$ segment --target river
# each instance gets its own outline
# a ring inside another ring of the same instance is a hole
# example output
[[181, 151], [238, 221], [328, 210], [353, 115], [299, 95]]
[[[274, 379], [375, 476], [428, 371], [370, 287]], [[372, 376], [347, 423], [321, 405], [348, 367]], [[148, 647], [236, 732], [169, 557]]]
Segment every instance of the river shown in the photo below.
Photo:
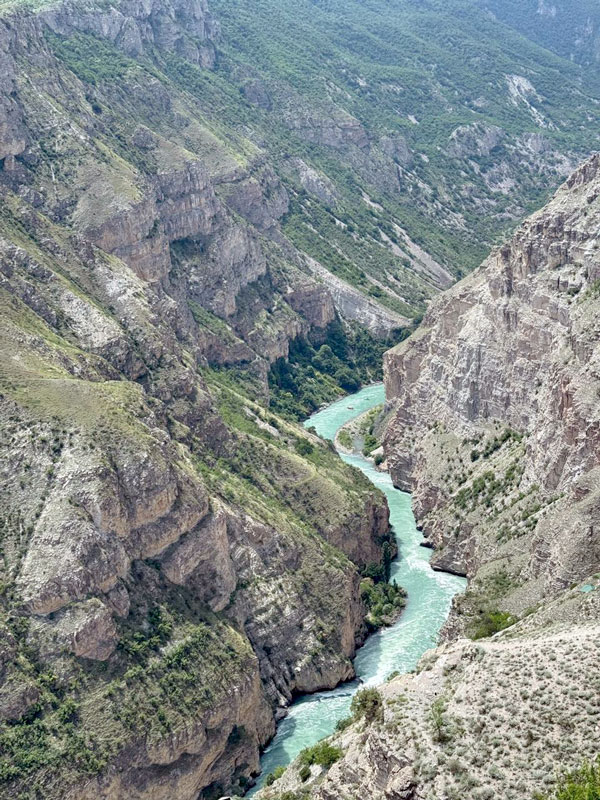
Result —
[[[358, 468], [386, 495], [390, 510], [390, 520], [398, 543], [399, 557], [392, 563], [391, 580], [396, 580], [408, 593], [406, 606], [399, 620], [392, 626], [372, 635], [358, 652], [354, 664], [358, 680], [342, 685], [335, 689], [301, 697], [292, 704], [287, 715], [279, 725], [275, 737], [263, 755], [261, 762], [262, 773], [250, 795], [261, 787], [266, 776], [277, 767], [289, 764], [302, 749], [333, 733], [337, 721], [347, 716], [352, 696], [359, 686], [381, 684], [393, 671], [406, 672], [414, 669], [423, 652], [435, 645], [439, 631], [447, 617], [453, 596], [465, 588], [466, 580], [452, 575], [433, 571], [429, 564], [431, 551], [420, 546], [422, 537], [417, 529], [411, 507], [410, 495], [395, 489], [388, 474], [377, 471], [372, 463], [361, 456], [340, 454], [346, 462]], [[345, 398], [317, 413], [305, 422], [305, 427], [313, 426], [322, 437], [333, 440], [337, 431], [345, 423], [384, 401], [384, 385], [376, 384]]]

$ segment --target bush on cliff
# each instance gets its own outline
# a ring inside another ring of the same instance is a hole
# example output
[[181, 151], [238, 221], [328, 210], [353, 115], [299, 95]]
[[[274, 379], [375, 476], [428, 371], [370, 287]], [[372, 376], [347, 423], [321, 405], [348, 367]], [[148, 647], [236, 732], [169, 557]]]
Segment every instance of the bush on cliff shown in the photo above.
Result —
[[600, 757], [593, 763], [585, 763], [579, 768], [563, 775], [554, 791], [549, 795], [537, 793], [534, 800], [600, 800]]
[[341, 749], [332, 745], [327, 740], [319, 742], [313, 746], [305, 749], [301, 752], [299, 757], [301, 765], [310, 767], [314, 764], [328, 768], [341, 758], [343, 754]]
[[352, 699], [351, 708], [351, 713], [355, 722], [362, 718], [369, 724], [373, 722], [383, 722], [383, 700], [381, 695], [377, 689], [373, 688], [365, 688], [357, 692]]

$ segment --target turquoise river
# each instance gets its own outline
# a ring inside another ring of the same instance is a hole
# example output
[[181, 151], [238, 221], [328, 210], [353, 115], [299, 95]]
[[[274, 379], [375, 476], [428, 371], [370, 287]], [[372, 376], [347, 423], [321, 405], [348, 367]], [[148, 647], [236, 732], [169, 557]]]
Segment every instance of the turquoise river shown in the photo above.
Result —
[[[261, 786], [265, 778], [276, 766], [288, 764], [304, 748], [331, 734], [338, 720], [348, 716], [352, 696], [359, 686], [381, 684], [393, 671], [406, 672], [414, 669], [421, 655], [436, 643], [438, 633], [448, 614], [453, 596], [465, 588], [465, 579], [448, 574], [433, 571], [428, 563], [432, 552], [420, 546], [422, 538], [416, 526], [411, 507], [410, 495], [395, 489], [388, 474], [377, 471], [372, 463], [361, 456], [341, 454], [343, 459], [359, 469], [386, 495], [390, 510], [390, 520], [398, 543], [399, 555], [392, 566], [391, 577], [408, 592], [407, 604], [398, 622], [394, 626], [372, 635], [358, 652], [354, 662], [357, 680], [342, 685], [335, 689], [301, 697], [292, 704], [287, 715], [279, 724], [276, 736], [265, 751], [261, 763], [262, 772], [257, 784], [249, 794], [253, 794]], [[333, 440], [340, 427], [352, 419], [384, 401], [384, 386], [377, 383], [318, 412], [305, 422], [305, 427], [313, 426], [322, 437]]]

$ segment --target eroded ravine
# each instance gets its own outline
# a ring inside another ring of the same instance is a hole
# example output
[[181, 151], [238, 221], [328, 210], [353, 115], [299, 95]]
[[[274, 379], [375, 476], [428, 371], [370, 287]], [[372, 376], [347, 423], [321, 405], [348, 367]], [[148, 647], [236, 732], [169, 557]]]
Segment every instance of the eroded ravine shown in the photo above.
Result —
[[[264, 779], [275, 767], [288, 764], [304, 748], [331, 734], [338, 720], [348, 715], [352, 695], [361, 684], [380, 684], [392, 671], [405, 672], [413, 669], [424, 652], [435, 644], [440, 629], [447, 617], [453, 596], [465, 587], [464, 579], [444, 573], [434, 572], [429, 565], [431, 551], [419, 546], [423, 538], [417, 529], [411, 507], [410, 495], [395, 489], [388, 474], [376, 470], [372, 462], [358, 455], [340, 454], [344, 460], [360, 469], [387, 497], [390, 510], [390, 521], [398, 541], [399, 555], [392, 566], [391, 579], [397, 581], [408, 593], [406, 608], [396, 624], [370, 637], [354, 659], [357, 680], [335, 689], [301, 697], [291, 707], [288, 714], [278, 727], [276, 736], [265, 752], [261, 761], [262, 773], [253, 792], [260, 788]], [[317, 413], [304, 423], [306, 427], [314, 426], [320, 435], [332, 441], [342, 425], [384, 401], [384, 387], [380, 384], [363, 389]]]

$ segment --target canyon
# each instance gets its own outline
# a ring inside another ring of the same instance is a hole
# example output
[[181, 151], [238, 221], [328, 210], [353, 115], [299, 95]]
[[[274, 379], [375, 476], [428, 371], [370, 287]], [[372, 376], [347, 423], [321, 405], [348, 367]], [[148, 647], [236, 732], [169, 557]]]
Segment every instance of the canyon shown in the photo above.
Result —
[[599, 509], [598, 301], [599, 271], [597, 231], [600, 220], [600, 158], [596, 155], [575, 171], [547, 206], [527, 220], [508, 243], [496, 249], [478, 270], [437, 298], [416, 334], [387, 353], [385, 359], [385, 464], [397, 486], [412, 491], [415, 516], [434, 551], [433, 565], [470, 577], [466, 593], [456, 598], [439, 647], [426, 653], [413, 674], [394, 676], [371, 693], [333, 737], [331, 763], [303, 768], [302, 756], [260, 797], [269, 798], [375, 798], [401, 800], [429, 798], [548, 796], [563, 770], [575, 768], [598, 754], [598, 614], [600, 552], [597, 539]]
[[[448, 9], [376, 3], [367, 17], [360, 2], [321, 4], [234, 0], [42, 0], [32, 4], [4, 0], [0, 16], [0, 796], [43, 800], [197, 800], [245, 793], [259, 769], [259, 757], [293, 698], [354, 678], [353, 657], [367, 635], [367, 609], [360, 585], [365, 570], [378, 568], [394, 543], [385, 496], [321, 437], [297, 424], [302, 415], [382, 377], [383, 352], [387, 402], [379, 427], [392, 480], [410, 492], [436, 567], [469, 577], [469, 589], [454, 604], [439, 653], [424, 677], [399, 676], [384, 686], [383, 728], [356, 720], [342, 735], [343, 758], [328, 771], [314, 768], [306, 785], [294, 765], [269, 791], [352, 797], [374, 784], [389, 799], [439, 789], [446, 772], [420, 756], [433, 695], [443, 694], [442, 728], [470, 727], [453, 705], [469, 699], [464, 682], [485, 687], [509, 663], [527, 679], [527, 661], [548, 658], [545, 690], [562, 676], [574, 691], [568, 658], [591, 659], [598, 565], [597, 250], [599, 163], [596, 157], [574, 172], [552, 201], [466, 279], [494, 243], [543, 200], [596, 145], [600, 97], [588, 69], [499, 25], [483, 8], [466, 23], [461, 0]], [[408, 694], [416, 733], [409, 742], [395, 738], [402, 716], [386, 716]], [[577, 708], [583, 732], [595, 700], [583, 691]], [[468, 641], [500, 620], [506, 629], [481, 645]], [[523, 775], [524, 786], [540, 788], [535, 773]], [[546, 730], [531, 728], [538, 750]], [[531, 770], [546, 768], [539, 752]], [[482, 84], [483, 63], [494, 79]]]

